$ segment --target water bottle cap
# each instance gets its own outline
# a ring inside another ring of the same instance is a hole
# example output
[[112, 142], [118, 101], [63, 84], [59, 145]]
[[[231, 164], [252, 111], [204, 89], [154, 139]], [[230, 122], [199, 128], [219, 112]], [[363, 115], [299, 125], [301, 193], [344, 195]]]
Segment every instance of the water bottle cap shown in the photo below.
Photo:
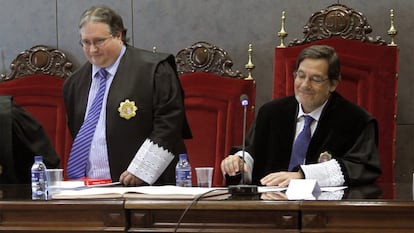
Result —
[[185, 159], [189, 158], [188, 157], [187, 154], [180, 154], [179, 157], [180, 160]]
[[35, 156], [34, 159], [36, 161], [43, 161], [43, 160], [42, 156]]

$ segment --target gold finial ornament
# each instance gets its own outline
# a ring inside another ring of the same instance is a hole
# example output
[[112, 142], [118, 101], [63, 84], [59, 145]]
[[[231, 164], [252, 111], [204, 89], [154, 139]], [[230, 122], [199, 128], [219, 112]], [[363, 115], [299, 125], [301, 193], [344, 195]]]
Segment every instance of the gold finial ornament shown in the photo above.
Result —
[[391, 38], [391, 42], [387, 45], [392, 46], [397, 46], [397, 45], [394, 40], [394, 38], [398, 33], [398, 32], [394, 26], [394, 11], [392, 8], [390, 11], [390, 19], [391, 23], [390, 28], [388, 31], [388, 34]]
[[281, 48], [282, 48], [286, 47], [284, 42], [286, 37], [287, 37], [288, 33], [285, 30], [285, 21], [286, 17], [285, 16], [285, 11], [282, 11], [282, 18], [281, 29], [277, 34], [280, 39], [280, 45], [276, 47]]
[[245, 66], [245, 67], [248, 71], [248, 77], [244, 79], [246, 80], [253, 80], [252, 74], [252, 70], [256, 67], [255, 66], [252, 62], [252, 44], [250, 43], [248, 47], [248, 62]]
[[135, 105], [135, 101], [131, 101], [128, 99], [127, 99], [123, 102], [121, 102], [119, 107], [118, 110], [120, 117], [121, 117], [128, 120], [136, 116], [136, 112], [138, 109]]

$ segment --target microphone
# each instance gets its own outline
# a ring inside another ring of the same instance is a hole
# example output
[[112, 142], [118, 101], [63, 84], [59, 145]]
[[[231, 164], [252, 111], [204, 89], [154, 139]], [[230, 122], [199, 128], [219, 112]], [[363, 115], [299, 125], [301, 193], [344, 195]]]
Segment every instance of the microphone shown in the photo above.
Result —
[[[242, 94], [240, 97], [240, 101], [242, 106], [243, 106], [243, 113], [244, 111], [243, 118], [243, 123], [242, 146], [242, 157], [243, 163], [245, 160], [245, 147], [246, 131], [246, 127], [247, 111], [248, 101], [248, 97], [246, 94]], [[245, 184], [244, 171], [244, 165], [241, 170], [241, 174], [242, 184]]]
[[247, 106], [248, 104], [248, 96], [246, 94], [242, 94], [240, 97], [240, 101], [243, 107]]
[[[244, 162], [245, 158], [245, 144], [246, 120], [247, 116], [246, 112], [247, 112], [248, 101], [248, 97], [245, 93], [240, 96], [240, 102], [242, 106], [244, 111], [243, 120], [243, 129], [242, 148], [242, 159]], [[242, 169], [233, 176], [226, 174], [225, 177], [227, 185], [233, 186], [242, 183], [240, 184], [245, 184], [244, 175], [244, 166]]]
[[[246, 185], [245, 182], [244, 166], [245, 156], [245, 151], [246, 131], [247, 111], [247, 107], [249, 103], [248, 101], [248, 97], [245, 93], [240, 96], [240, 102], [243, 108], [243, 126], [242, 131], [243, 129], [242, 146], [242, 154], [243, 166], [240, 171], [236, 176], [240, 175], [241, 177], [241, 184], [237, 185], [230, 185], [229, 188], [229, 192], [232, 196], [228, 199], [239, 200], [256, 200], [260, 199], [260, 193], [259, 195], [257, 186], [253, 185]], [[226, 174], [226, 179], [231, 177], [228, 177]], [[233, 181], [234, 183], [234, 178]]]

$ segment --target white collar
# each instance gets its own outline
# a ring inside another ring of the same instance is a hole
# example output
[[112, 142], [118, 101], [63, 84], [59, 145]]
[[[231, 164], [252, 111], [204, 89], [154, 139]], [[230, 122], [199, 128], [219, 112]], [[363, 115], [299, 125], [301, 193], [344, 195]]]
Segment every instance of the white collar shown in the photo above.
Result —
[[305, 115], [308, 115], [312, 117], [315, 121], [319, 121], [319, 119], [323, 110], [326, 105], [327, 101], [328, 103], [329, 97], [321, 106], [311, 112], [307, 114], [304, 113], [302, 107], [301, 103], [297, 104], [299, 105], [299, 109], [297, 117], [297, 120], [301, 117]]

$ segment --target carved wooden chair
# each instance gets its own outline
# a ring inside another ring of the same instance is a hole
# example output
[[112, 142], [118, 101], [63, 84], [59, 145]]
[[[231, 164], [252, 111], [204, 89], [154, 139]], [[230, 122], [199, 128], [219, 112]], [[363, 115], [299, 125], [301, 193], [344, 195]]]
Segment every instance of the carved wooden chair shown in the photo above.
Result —
[[9, 95], [13, 97], [13, 101], [29, 112], [42, 124], [57, 152], [61, 159], [61, 168], [65, 167], [72, 141], [66, 123], [66, 115], [62, 93], [62, 87], [64, 79], [71, 75], [72, 64], [62, 51], [47, 46], [37, 45], [19, 54], [12, 62], [10, 66], [11, 72], [7, 75], [2, 75], [0, 82], [0, 95]]
[[240, 71], [236, 71], [232, 70], [233, 62], [227, 52], [223, 49], [206, 42], [197, 42], [187, 48], [183, 49], [176, 54], [176, 61], [180, 78], [185, 94], [185, 102], [186, 112], [193, 136], [193, 139], [185, 140], [189, 156], [190, 162], [193, 168], [193, 185], [196, 185], [195, 167], [214, 167], [213, 186], [225, 186], [225, 181], [221, 172], [220, 166], [221, 160], [230, 153], [230, 148], [235, 145], [241, 145], [243, 138], [243, 121], [244, 109], [240, 102], [240, 96], [245, 93], [249, 98], [250, 103], [246, 111], [247, 118], [246, 122], [247, 130], [254, 118], [254, 108], [256, 92], [255, 87], [255, 82], [253, 78], [244, 78]]
[[274, 76], [273, 97], [276, 98], [293, 94], [293, 73], [297, 56], [302, 49], [308, 46], [316, 44], [325, 44], [334, 47], [341, 60], [341, 71], [342, 81], [336, 90], [349, 100], [363, 107], [378, 120], [379, 128], [379, 151], [383, 174], [376, 182], [394, 182], [395, 145], [396, 129], [397, 97], [398, 48], [394, 42], [394, 37], [397, 33], [393, 24], [393, 13], [391, 9], [391, 25], [388, 33], [391, 37], [391, 41], [388, 45], [381, 37], [371, 37], [367, 35], [373, 31], [366, 17], [360, 12], [341, 4], [334, 4], [313, 14], [304, 27], [304, 38], [300, 40], [295, 39], [286, 46], [284, 42], [287, 33], [284, 29], [285, 19], [284, 11], [282, 17], [282, 29], [278, 34], [281, 39], [280, 45], [275, 49], [274, 66]]

